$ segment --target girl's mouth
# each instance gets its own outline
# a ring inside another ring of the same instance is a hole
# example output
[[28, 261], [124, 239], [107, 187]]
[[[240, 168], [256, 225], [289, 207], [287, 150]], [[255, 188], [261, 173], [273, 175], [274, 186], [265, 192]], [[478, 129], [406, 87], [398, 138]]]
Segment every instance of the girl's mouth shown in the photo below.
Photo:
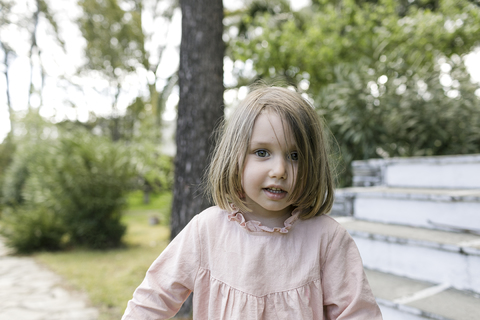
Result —
[[287, 196], [287, 192], [284, 190], [277, 188], [264, 188], [265, 195], [270, 199], [273, 200], [279, 200], [283, 199]]
[[269, 193], [270, 192], [278, 194], [285, 192], [284, 190], [277, 188], [265, 188], [265, 191], [266, 189]]

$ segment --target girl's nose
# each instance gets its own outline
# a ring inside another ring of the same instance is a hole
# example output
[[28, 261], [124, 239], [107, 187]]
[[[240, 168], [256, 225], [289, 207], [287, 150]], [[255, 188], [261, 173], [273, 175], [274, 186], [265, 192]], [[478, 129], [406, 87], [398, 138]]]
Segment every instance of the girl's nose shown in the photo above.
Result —
[[278, 157], [272, 162], [272, 166], [270, 170], [269, 174], [271, 178], [284, 179], [288, 178], [287, 177], [286, 159], [282, 157]]

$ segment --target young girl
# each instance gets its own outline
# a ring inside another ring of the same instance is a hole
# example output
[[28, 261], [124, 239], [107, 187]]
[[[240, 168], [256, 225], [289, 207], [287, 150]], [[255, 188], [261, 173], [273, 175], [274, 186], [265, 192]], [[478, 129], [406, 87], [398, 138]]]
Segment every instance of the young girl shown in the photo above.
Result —
[[136, 290], [122, 319], [166, 319], [174, 316], [189, 295], [193, 291], [193, 319], [363, 319], [374, 320], [382, 318], [365, 276], [359, 253], [352, 239], [344, 228], [326, 214], [331, 209], [333, 201], [333, 182], [327, 155], [327, 143], [320, 120], [312, 107], [297, 93], [284, 88], [264, 87], [251, 92], [230, 117], [215, 151], [208, 174], [210, 192], [216, 205], [195, 216], [179, 235], [175, 238], [150, 267], [143, 282]]

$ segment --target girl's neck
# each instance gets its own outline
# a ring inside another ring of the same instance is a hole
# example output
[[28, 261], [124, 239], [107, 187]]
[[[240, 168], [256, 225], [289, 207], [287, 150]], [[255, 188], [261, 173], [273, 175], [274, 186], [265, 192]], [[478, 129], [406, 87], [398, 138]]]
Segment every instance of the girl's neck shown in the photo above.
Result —
[[290, 209], [292, 210], [289, 210], [282, 214], [277, 216], [265, 216], [257, 214], [254, 211], [242, 213], [247, 221], [254, 220], [254, 221], [258, 221], [264, 226], [272, 228], [279, 227], [284, 227], [284, 223], [291, 215], [293, 208]]

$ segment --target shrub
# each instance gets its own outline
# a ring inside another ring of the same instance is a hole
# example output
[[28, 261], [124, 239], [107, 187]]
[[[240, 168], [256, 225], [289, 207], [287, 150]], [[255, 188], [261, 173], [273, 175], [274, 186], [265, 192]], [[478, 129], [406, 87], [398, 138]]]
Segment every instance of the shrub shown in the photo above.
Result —
[[13, 154], [15, 150], [15, 145], [12, 141], [11, 135], [10, 133], [0, 145], [0, 210], [3, 202], [3, 186], [5, 178], [5, 172], [7, 167], [9, 167], [10, 163], [11, 163]]
[[[5, 203], [12, 208], [11, 217], [3, 221], [4, 227], [2, 233], [10, 239], [17, 237], [22, 233], [37, 235], [44, 234], [43, 230], [39, 233], [33, 223], [23, 227], [20, 222], [26, 219], [43, 221], [45, 232], [52, 231], [52, 238], [58, 242], [58, 249], [64, 245], [78, 245], [93, 248], [106, 248], [120, 245], [125, 228], [120, 221], [122, 208], [124, 204], [124, 195], [128, 188], [132, 173], [127, 150], [120, 145], [113, 143], [105, 138], [97, 137], [83, 130], [61, 133], [59, 138], [39, 142], [33, 147], [27, 144], [14, 155], [13, 166], [8, 170], [4, 190], [11, 189], [12, 195], [6, 198], [12, 201]], [[25, 237], [31, 240], [30, 250], [36, 250], [40, 248], [49, 249], [55, 247], [48, 243], [41, 247], [38, 237]], [[29, 225], [31, 230], [25, 231]], [[19, 172], [25, 175], [19, 177]], [[11, 240], [12, 244], [19, 242]], [[21, 248], [17, 245], [17, 251]], [[25, 251], [23, 244], [21, 249]], [[61, 236], [56, 235], [63, 232]]]
[[440, 69], [422, 73], [429, 75], [421, 79], [414, 75], [407, 77], [400, 67], [396, 69], [379, 66], [371, 70], [366, 64], [345, 64], [336, 66], [335, 78], [331, 83], [323, 88], [315, 98], [315, 104], [318, 111], [325, 119], [339, 146], [346, 170], [340, 177], [340, 186], [349, 186], [351, 182], [350, 164], [352, 160], [363, 160], [372, 158], [444, 155], [480, 153], [480, 114], [478, 110], [480, 99], [475, 93], [478, 86], [472, 83], [461, 61], [456, 64], [450, 61], [452, 67], [450, 75], [459, 86], [446, 89], [439, 81], [442, 75]]
[[65, 235], [66, 231], [64, 226], [61, 221], [55, 216], [54, 212], [43, 207], [27, 209], [23, 207], [18, 208], [7, 208], [2, 216], [3, 227], [2, 234], [5, 237], [7, 246], [14, 248], [20, 253], [28, 253], [39, 250], [57, 250], [62, 248], [66, 243]]
[[22, 189], [28, 176], [28, 164], [32, 162], [32, 159], [39, 150], [37, 150], [38, 144], [30, 144], [21, 145], [15, 153], [14, 151], [12, 162], [5, 173], [4, 180], [2, 186], [2, 203], [8, 206], [14, 206], [23, 203]]

